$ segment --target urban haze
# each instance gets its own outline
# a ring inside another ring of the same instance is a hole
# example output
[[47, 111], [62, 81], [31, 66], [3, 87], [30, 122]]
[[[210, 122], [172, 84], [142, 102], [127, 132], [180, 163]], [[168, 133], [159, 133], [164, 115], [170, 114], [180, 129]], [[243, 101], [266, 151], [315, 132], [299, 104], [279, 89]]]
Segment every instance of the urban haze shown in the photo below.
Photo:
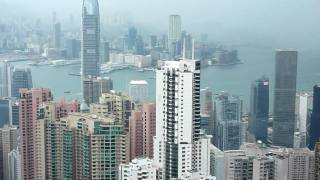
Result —
[[320, 0], [110, 0], [0, 0], [0, 180], [32, 180], [61, 179], [116, 180], [311, 180], [320, 180], [320, 22]]

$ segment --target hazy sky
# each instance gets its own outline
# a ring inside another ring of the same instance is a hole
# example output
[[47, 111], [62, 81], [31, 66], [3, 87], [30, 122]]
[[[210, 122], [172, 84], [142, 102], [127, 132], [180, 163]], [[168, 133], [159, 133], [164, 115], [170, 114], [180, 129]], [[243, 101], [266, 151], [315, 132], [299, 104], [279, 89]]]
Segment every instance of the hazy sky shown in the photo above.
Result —
[[[184, 28], [195, 34], [208, 33], [213, 40], [237, 44], [246, 43], [253, 43], [298, 48], [320, 48], [320, 0], [100, 0], [100, 10], [102, 17], [117, 13], [127, 14], [133, 21], [133, 23], [153, 28], [159, 32], [166, 31], [168, 18], [168, 14], [181, 14]], [[81, 0], [0, 0], [7, 3], [7, 6], [16, 7], [16, 10], [9, 9], [11, 13], [26, 13], [41, 17], [50, 17], [53, 11], [56, 11], [60, 19], [67, 18], [72, 14], [75, 16], [75, 21], [80, 20], [79, 16], [81, 12]], [[104, 21], [103, 17], [100, 21]]]

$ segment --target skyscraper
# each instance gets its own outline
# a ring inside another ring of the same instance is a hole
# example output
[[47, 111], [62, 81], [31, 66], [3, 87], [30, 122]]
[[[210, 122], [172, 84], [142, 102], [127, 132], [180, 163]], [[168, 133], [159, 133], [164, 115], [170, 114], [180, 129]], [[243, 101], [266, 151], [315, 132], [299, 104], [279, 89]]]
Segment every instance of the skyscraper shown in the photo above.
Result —
[[139, 101], [143, 102], [147, 100], [148, 98], [148, 83], [146, 81], [142, 80], [131, 80], [129, 86], [129, 96], [131, 96], [135, 101]]
[[157, 104], [156, 117], [156, 135], [154, 141], [154, 149], [155, 161], [160, 164], [163, 169], [165, 179], [182, 178], [188, 175], [192, 170], [197, 172], [196, 163], [198, 162], [196, 152], [196, 144], [200, 138], [200, 60], [181, 60], [179, 61], [165, 61], [163, 66], [158, 69], [156, 73], [156, 100]]
[[108, 63], [110, 60], [110, 43], [108, 42], [102, 42], [101, 45], [100, 57], [100, 61], [103, 65], [103, 63]]
[[151, 35], [149, 38], [149, 48], [152, 49], [156, 48], [158, 46], [158, 42], [157, 37], [156, 35]]
[[101, 95], [101, 94], [111, 92], [109, 91], [113, 89], [113, 83], [112, 79], [108, 78], [94, 77], [89, 76], [89, 77], [83, 79], [83, 98], [87, 104], [88, 106], [89, 104], [98, 102]]
[[241, 117], [242, 117], [242, 101], [239, 97], [231, 95], [224, 93], [215, 98], [214, 104], [215, 108], [215, 125], [214, 129], [216, 137], [215, 138], [215, 144], [219, 149], [223, 151], [230, 150], [238, 150], [243, 140], [242, 137], [243, 137]]
[[249, 131], [254, 135], [256, 140], [260, 140], [264, 142], [265, 144], [267, 141], [267, 133], [269, 114], [269, 79], [265, 77], [263, 77], [259, 79], [254, 81], [251, 86], [251, 99], [250, 106], [249, 127]]
[[315, 85], [313, 89], [313, 108], [311, 116], [310, 128], [310, 132], [309, 136], [310, 136], [309, 147], [312, 151], [314, 149], [315, 143], [319, 141], [320, 137], [320, 133], [319, 129], [320, 125], [320, 85]]
[[294, 50], [276, 50], [275, 75], [274, 97], [273, 116], [273, 145], [280, 146], [289, 147], [293, 147], [294, 141], [295, 115], [295, 106], [296, 90], [297, 68], [297, 60], [298, 52]]
[[61, 46], [61, 23], [58, 22], [54, 24], [54, 48], [55, 48], [59, 49]]
[[306, 93], [297, 93], [296, 98], [296, 111], [295, 109], [296, 116], [295, 127], [296, 125], [295, 132], [295, 138], [294, 143], [295, 141], [295, 147], [299, 147], [303, 148], [307, 146], [308, 142], [307, 141], [309, 133], [310, 119], [310, 113], [312, 110], [312, 101], [313, 97], [310, 94]]
[[28, 89], [32, 88], [33, 86], [31, 72], [29, 68], [25, 69], [23, 69], [15, 68], [13, 72], [12, 81], [12, 86], [11, 93], [12, 97], [20, 98], [19, 97], [19, 89], [25, 88]]
[[72, 38], [67, 38], [66, 41], [65, 45], [67, 56], [65, 56], [69, 59], [76, 59], [80, 57], [81, 47], [81, 40], [76, 39]]
[[11, 95], [11, 80], [13, 68], [8, 62], [4, 61], [5, 62], [0, 62], [0, 97], [10, 97]]
[[1, 98], [0, 98], [0, 115], [1, 113], [0, 120], [0, 128], [4, 126], [5, 124], [10, 125], [10, 122], [12, 118], [12, 115], [10, 114], [11, 110], [11, 101], [9, 99]]
[[19, 123], [21, 139], [21, 146], [22, 166], [21, 171], [22, 169], [22, 179], [36, 179], [38, 174], [37, 169], [39, 168], [36, 162], [36, 147], [36, 139], [35, 141], [36, 133], [36, 124], [38, 107], [44, 102], [51, 101], [53, 97], [49, 89], [30, 89], [32, 90], [24, 89], [20, 89], [19, 112], [19, 117], [20, 121]]
[[81, 53], [82, 77], [86, 77], [90, 75], [96, 77], [100, 75], [100, 48], [99, 50], [100, 42], [100, 24], [99, 7], [98, 0], [83, 0], [82, 21], [82, 36]]
[[136, 45], [137, 35], [137, 29], [134, 27], [130, 27], [128, 30], [128, 48], [129, 50], [133, 50], [134, 49]]
[[168, 38], [168, 45], [169, 51], [171, 56], [174, 55], [176, 48], [177, 41], [179, 41], [181, 36], [181, 19], [180, 15], [170, 15], [169, 17], [169, 21]]
[[[201, 123], [201, 129], [205, 131], [206, 134], [211, 135], [214, 137], [215, 137], [214, 132], [214, 123], [213, 118], [214, 120], [213, 98], [213, 94], [211, 89], [207, 88], [203, 89], [201, 89]], [[212, 142], [214, 141], [212, 137]]]

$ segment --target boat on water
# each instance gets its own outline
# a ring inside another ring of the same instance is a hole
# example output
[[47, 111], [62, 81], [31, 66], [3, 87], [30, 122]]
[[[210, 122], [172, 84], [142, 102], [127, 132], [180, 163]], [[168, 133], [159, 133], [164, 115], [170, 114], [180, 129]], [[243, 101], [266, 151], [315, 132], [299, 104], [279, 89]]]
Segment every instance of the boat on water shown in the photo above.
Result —
[[56, 66], [60, 66], [73, 65], [79, 64], [82, 62], [79, 60], [53, 60], [51, 66], [58, 67]]
[[107, 74], [117, 70], [129, 69], [130, 67], [129, 65], [123, 64], [114, 64], [111, 63], [107, 64], [103, 64], [101, 67], [101, 71], [103, 74]]
[[72, 92], [70, 91], [65, 91], [64, 93], [66, 94], [70, 94]]
[[45, 60], [47, 61], [34, 61], [30, 63], [26, 64], [28, 65], [31, 66], [40, 66], [51, 65], [52, 64], [51, 61]]

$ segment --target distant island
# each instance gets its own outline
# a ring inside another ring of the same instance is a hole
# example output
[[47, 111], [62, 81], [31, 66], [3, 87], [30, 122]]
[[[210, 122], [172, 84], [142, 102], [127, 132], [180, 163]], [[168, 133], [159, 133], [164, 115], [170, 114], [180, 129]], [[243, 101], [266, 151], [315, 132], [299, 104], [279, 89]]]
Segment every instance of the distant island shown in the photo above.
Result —
[[238, 64], [242, 64], [242, 63], [238, 57], [238, 51], [236, 50], [230, 50], [232, 51], [224, 50], [218, 50], [214, 53], [214, 57], [210, 63], [209, 61], [209, 65], [216, 66], [225, 66]]

